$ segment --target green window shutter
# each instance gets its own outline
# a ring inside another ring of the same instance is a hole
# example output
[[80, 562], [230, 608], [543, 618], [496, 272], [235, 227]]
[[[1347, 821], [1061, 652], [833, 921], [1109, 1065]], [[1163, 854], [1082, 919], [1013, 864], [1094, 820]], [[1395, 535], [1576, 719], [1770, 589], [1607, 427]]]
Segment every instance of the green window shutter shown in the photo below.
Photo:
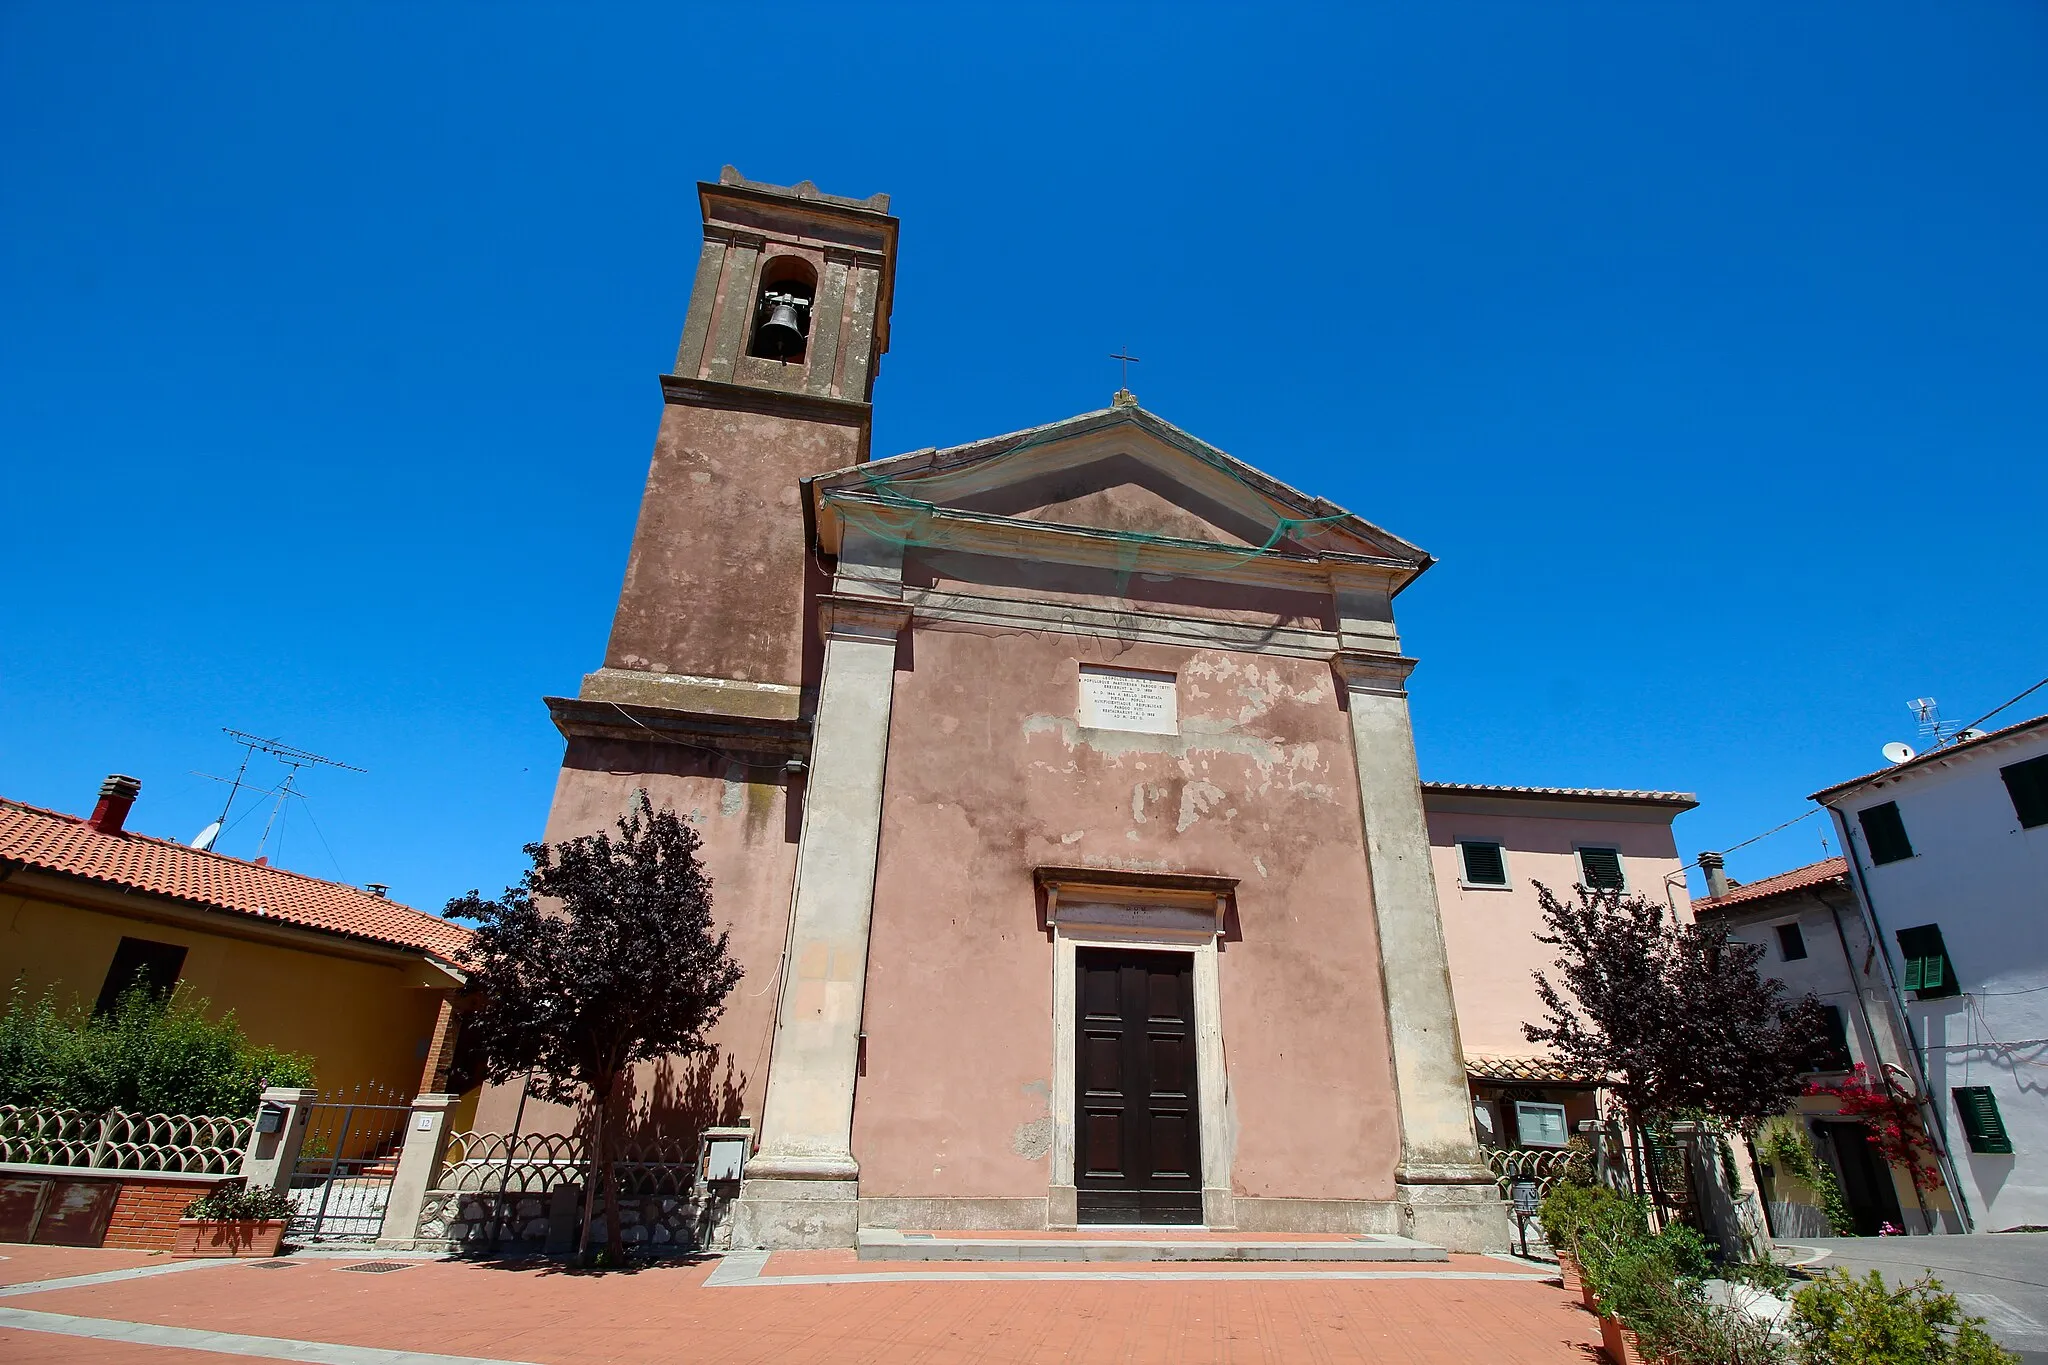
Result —
[[1625, 885], [1620, 853], [1616, 848], [1585, 847], [1579, 850], [1584, 884], [1591, 889], [1621, 889]]
[[1858, 818], [1872, 862], [1877, 865], [1914, 857], [1914, 853], [1896, 802], [1888, 802], [1858, 812]]
[[1952, 1091], [1971, 1152], [1987, 1154], [2012, 1154], [2013, 1148], [1990, 1087], [1986, 1086], [1956, 1087]]
[[1953, 963], [1949, 957], [1938, 925], [1924, 925], [1898, 930], [1896, 937], [1904, 967], [1901, 983], [1902, 988], [1917, 992], [1921, 999], [1941, 998], [1956, 995], [1960, 990]]
[[1503, 886], [1507, 884], [1502, 846], [1492, 842], [1463, 842], [1460, 846], [1463, 858], [1464, 880], [1472, 885]]
[[2000, 769], [2017, 816], [2023, 828], [2033, 828], [2048, 824], [2048, 754]]

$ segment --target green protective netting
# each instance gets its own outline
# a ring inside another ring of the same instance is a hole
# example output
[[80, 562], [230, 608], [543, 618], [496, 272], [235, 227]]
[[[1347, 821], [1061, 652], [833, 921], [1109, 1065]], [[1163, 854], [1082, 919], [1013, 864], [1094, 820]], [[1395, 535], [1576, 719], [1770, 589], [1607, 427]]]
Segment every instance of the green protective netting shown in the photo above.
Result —
[[[882, 542], [913, 550], [983, 550], [987, 538], [973, 529], [994, 514], [961, 513], [948, 491], [962, 490], [969, 469], [981, 474], [991, 461], [1011, 462], [1035, 449], [1072, 439], [1072, 431], [1056, 431], [1024, 441], [994, 456], [969, 457], [950, 467], [924, 467], [899, 473], [863, 472], [858, 487], [829, 490], [823, 496], [849, 527]], [[1267, 496], [1230, 463], [1210, 452], [1176, 444], [1176, 448], [1242, 488], [1260, 510], [1256, 517], [1242, 508], [1227, 508], [1235, 515], [1264, 527], [1263, 541], [1231, 547], [1236, 553], [1206, 561], [1204, 576], [1258, 559], [1283, 556], [1298, 558], [1332, 539], [1323, 528], [1354, 519], [1346, 512], [1300, 517], [1279, 514]], [[1171, 562], [1185, 563], [1182, 553], [1192, 546], [1215, 551], [1218, 543], [1154, 532], [1085, 527], [1092, 540], [1114, 544], [1116, 591], [1122, 596], [1133, 573], [1156, 579], [1186, 576], [1170, 570], [1168, 550], [1175, 552]]]

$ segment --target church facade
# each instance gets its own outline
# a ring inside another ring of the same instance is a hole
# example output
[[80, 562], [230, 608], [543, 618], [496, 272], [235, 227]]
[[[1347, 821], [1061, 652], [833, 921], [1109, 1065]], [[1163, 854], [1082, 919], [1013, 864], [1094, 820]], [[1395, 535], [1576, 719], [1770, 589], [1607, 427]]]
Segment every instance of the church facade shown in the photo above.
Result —
[[1265, 475], [1118, 395], [1110, 408], [962, 446], [875, 458], [868, 445], [874, 375], [887, 346], [897, 231], [887, 203], [749, 183], [730, 170], [700, 188], [706, 235], [605, 663], [550, 709], [569, 743], [545, 837], [555, 841], [609, 826], [638, 789], [697, 821], [721, 919], [747, 972], [717, 1032], [718, 1055], [647, 1080], [648, 1102], [756, 1128], [734, 1219], [738, 1246], [851, 1246], [859, 1227], [1016, 1229], [1166, 1222], [1260, 1231], [1394, 1232], [1459, 1250], [1506, 1246], [1509, 1222], [1478, 1145], [1410, 718], [1394, 601], [1432, 562], [1399, 536]]

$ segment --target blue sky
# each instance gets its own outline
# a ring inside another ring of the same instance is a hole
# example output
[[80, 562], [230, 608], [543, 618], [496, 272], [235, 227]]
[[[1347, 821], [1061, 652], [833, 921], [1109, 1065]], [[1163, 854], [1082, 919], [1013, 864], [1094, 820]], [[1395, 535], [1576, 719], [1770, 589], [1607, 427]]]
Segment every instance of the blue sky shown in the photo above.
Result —
[[[280, 861], [427, 905], [511, 880], [543, 822], [562, 745], [539, 702], [599, 664], [699, 241], [693, 185], [730, 161], [752, 178], [892, 196], [904, 223], [893, 341], [876, 393], [878, 452], [951, 444], [1104, 405], [1125, 344], [1147, 408], [1428, 548], [1442, 561], [1400, 600], [1424, 775], [1448, 780], [1691, 789], [1704, 803], [1678, 825], [1684, 852], [1732, 844], [1807, 809], [1806, 792], [1876, 766], [1881, 742], [1913, 738], [1910, 697], [1969, 720], [2048, 672], [2045, 437], [2048, 427], [2048, 11], [2035, 4], [1277, 7], [121, 6], [13, 2], [0, 11], [0, 435], [9, 565], [0, 605], [0, 794], [82, 812], [107, 771], [145, 779], [136, 827], [187, 839], [216, 815], [236, 755], [220, 726], [273, 734], [369, 770], [308, 777], [311, 814], [288, 817]], [[1730, 858], [1746, 879], [1820, 856], [1818, 819]], [[260, 811], [220, 845], [252, 856]]]

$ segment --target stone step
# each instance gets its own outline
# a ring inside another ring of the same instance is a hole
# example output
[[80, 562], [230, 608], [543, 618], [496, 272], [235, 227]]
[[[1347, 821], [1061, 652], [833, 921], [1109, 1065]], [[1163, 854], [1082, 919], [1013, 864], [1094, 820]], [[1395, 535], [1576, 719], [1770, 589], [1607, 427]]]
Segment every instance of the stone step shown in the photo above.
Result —
[[1198, 1229], [1085, 1229], [1073, 1232], [927, 1232], [865, 1227], [858, 1232], [858, 1258], [864, 1261], [1122, 1262], [1179, 1261], [1447, 1262], [1447, 1250], [1393, 1234], [1326, 1234], [1256, 1235]]

